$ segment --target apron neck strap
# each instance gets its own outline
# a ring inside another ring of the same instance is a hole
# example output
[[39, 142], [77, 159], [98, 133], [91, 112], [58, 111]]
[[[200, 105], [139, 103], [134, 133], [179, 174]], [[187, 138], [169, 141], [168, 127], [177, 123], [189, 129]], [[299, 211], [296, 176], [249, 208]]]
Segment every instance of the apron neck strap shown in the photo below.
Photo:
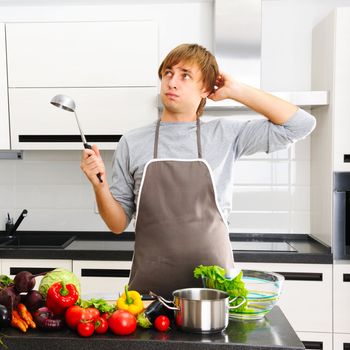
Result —
[[[197, 117], [196, 122], [196, 127], [197, 142], [198, 158], [202, 158], [201, 136], [200, 131], [200, 122], [199, 117]], [[157, 158], [158, 156], [158, 148], [159, 138], [160, 124], [161, 120], [160, 118], [157, 122], [155, 133], [154, 146], [154, 158]]]

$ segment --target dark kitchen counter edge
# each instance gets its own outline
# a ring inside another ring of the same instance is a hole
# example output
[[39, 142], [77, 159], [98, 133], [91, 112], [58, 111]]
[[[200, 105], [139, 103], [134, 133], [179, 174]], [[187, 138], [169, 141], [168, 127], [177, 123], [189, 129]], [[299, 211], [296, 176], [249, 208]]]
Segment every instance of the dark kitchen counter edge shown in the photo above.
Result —
[[181, 332], [174, 326], [167, 332], [161, 333], [151, 329], [147, 330], [139, 328], [131, 336], [115, 336], [110, 333], [103, 335], [95, 335], [88, 339], [80, 337], [74, 332], [68, 329], [58, 331], [46, 332], [38, 330], [30, 330], [24, 334], [16, 329], [10, 328], [2, 330], [1, 339], [8, 349], [25, 350], [29, 349], [36, 350], [62, 350], [122, 350], [126, 349], [141, 350], [154, 350], [158, 349], [175, 350], [183, 349], [188, 350], [232, 349], [237, 350], [251, 349], [262, 350], [300, 350], [305, 349], [283, 313], [277, 305], [263, 320], [245, 322], [230, 320], [228, 327], [221, 333], [216, 333], [205, 335]]
[[[282, 252], [248, 251], [234, 251], [235, 262], [290, 263], [325, 264], [333, 264], [333, 258], [330, 247], [319, 242], [311, 236], [306, 234], [258, 234], [236, 233], [230, 233], [230, 237], [231, 241], [253, 241], [276, 242], [287, 242], [296, 247], [299, 252]], [[132, 259], [133, 251], [119, 250], [114, 251], [108, 250], [85, 250], [81, 249], [77, 250], [56, 249], [12, 248], [0, 247], [0, 258], [31, 259], [62, 259], [85, 260], [122, 260], [127, 261]], [[95, 231], [91, 232], [83, 231], [48, 231], [51, 235], [65, 234], [66, 235], [74, 235], [76, 240], [117, 241], [132, 241], [136, 238], [134, 232], [125, 232], [120, 235], [116, 235], [110, 232], [104, 231]], [[18, 235], [34, 234], [37, 235], [48, 235], [47, 231], [18, 231]], [[4, 232], [0, 230], [0, 235], [5, 236]]]

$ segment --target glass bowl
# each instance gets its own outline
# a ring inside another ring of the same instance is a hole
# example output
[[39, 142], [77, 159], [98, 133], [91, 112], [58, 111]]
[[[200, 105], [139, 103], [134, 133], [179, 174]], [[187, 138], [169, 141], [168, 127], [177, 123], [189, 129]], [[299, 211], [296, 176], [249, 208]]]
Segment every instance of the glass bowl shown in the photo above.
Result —
[[[230, 310], [229, 317], [233, 319], [252, 320], [260, 319], [270, 312], [272, 308], [276, 305], [282, 291], [284, 276], [277, 273], [253, 270], [242, 270], [243, 274], [242, 280], [245, 284], [245, 288], [248, 290], [248, 294], [246, 298], [247, 302], [246, 306], [242, 311], [242, 308]], [[210, 282], [207, 278], [203, 278], [203, 284], [206, 288], [210, 286]], [[223, 287], [221, 290], [225, 290]]]

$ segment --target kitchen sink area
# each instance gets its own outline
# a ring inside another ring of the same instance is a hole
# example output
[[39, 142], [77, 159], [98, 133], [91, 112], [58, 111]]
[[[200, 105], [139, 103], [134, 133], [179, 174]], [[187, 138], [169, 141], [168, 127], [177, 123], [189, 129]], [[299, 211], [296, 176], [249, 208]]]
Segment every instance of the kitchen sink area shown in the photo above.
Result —
[[17, 235], [13, 237], [0, 237], [0, 247], [9, 248], [21, 248], [44, 249], [63, 249], [67, 247], [70, 243], [74, 241], [75, 237], [74, 235], [57, 234], [57, 235], [27, 234], [23, 235]]

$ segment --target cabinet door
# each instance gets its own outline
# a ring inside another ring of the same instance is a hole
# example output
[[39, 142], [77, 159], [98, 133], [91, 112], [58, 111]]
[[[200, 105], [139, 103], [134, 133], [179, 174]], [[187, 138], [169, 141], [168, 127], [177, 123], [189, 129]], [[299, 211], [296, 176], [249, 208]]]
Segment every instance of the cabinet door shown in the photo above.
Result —
[[332, 339], [333, 337], [332, 333], [322, 333], [302, 332], [297, 332], [298, 337], [302, 341], [304, 345], [306, 350], [313, 349], [313, 350], [317, 349], [322, 350], [332, 350], [333, 348], [333, 343]]
[[81, 282], [83, 299], [85, 296], [98, 298], [99, 296], [108, 299], [116, 300], [120, 293], [124, 292], [124, 286], [128, 283], [131, 266], [132, 261], [93, 261], [73, 260], [73, 272], [77, 275]]
[[157, 76], [158, 52], [157, 46], [158, 38], [157, 22], [147, 21], [121, 21], [119, 22], [76, 22], [54, 23], [12, 23], [6, 24], [8, 63], [9, 87], [96, 87], [157, 86]]
[[334, 132], [333, 136], [334, 144], [334, 171], [350, 171], [350, 141], [349, 132], [350, 128], [349, 105], [350, 73], [349, 63], [350, 61], [350, 8], [344, 8], [346, 7], [336, 9], [335, 46], [334, 69], [334, 96], [333, 100], [334, 122]]
[[6, 150], [10, 149], [9, 127], [8, 110], [8, 105], [7, 82], [6, 56], [5, 35], [5, 27], [3, 23], [0, 23], [0, 84], [0, 150]]
[[[33, 274], [37, 274], [50, 271], [56, 268], [63, 268], [72, 271], [72, 264], [71, 260], [65, 260], [33, 259], [2, 259], [2, 274], [9, 275], [12, 279], [19, 271], [28, 271]], [[42, 278], [42, 276], [39, 276], [35, 278], [36, 282], [34, 289], [38, 289]]]
[[281, 264], [249, 263], [237, 263], [239, 267], [245, 269], [272, 271], [280, 273], [285, 276], [285, 280], [281, 296], [279, 301], [279, 305], [285, 314], [295, 331], [308, 332], [332, 332], [332, 265], [318, 264]]
[[334, 284], [333, 297], [334, 319], [334, 332], [343, 333], [350, 333], [350, 264], [333, 264], [334, 271], [333, 272]]
[[350, 350], [350, 334], [340, 334], [334, 333], [334, 350]]
[[118, 139], [128, 130], [146, 125], [156, 120], [158, 115], [156, 100], [156, 87], [133, 87], [131, 88], [93, 88], [77, 89], [73, 88], [31, 89], [9, 89], [12, 147], [14, 149], [82, 149], [82, 143], [74, 113], [57, 108], [50, 104], [51, 98], [57, 94], [64, 94], [74, 98], [76, 105], [76, 112], [83, 131], [89, 143], [95, 143], [102, 149], [115, 149]]

